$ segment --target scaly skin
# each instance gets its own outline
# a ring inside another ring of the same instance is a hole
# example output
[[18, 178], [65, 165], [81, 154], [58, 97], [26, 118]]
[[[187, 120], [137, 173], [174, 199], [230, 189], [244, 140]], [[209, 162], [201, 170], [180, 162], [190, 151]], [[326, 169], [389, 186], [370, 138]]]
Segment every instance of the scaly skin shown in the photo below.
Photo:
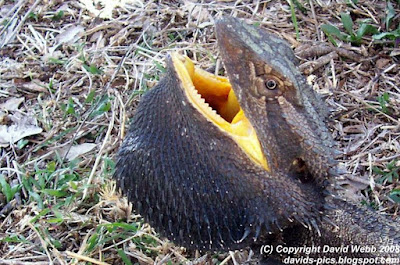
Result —
[[[300, 226], [288, 228], [282, 234], [282, 240], [286, 246], [315, 246], [320, 247], [319, 251], [311, 254], [308, 256], [315, 259], [324, 258], [328, 259], [333, 258], [337, 261], [341, 258], [366, 258], [370, 260], [368, 264], [399, 264], [400, 259], [388, 261], [386, 258], [399, 258], [399, 250], [400, 237], [398, 223], [369, 209], [363, 208], [340, 199], [329, 198], [331, 206], [337, 209], [327, 209], [324, 213], [325, 217], [331, 218], [329, 222], [323, 221], [320, 226], [320, 235], [312, 230], [307, 230]], [[332, 253], [323, 253], [322, 249], [327, 246], [343, 246], [348, 248], [348, 250], [336, 251]], [[358, 251], [352, 252], [352, 247], [370, 247], [365, 253]], [[274, 255], [277, 260], [282, 260], [287, 256], [277, 257]], [[387, 247], [398, 247], [388, 251]], [[297, 256], [307, 257], [304, 253]], [[371, 258], [378, 259], [371, 263]], [[335, 264], [334, 263], [320, 263], [318, 264]], [[360, 262], [356, 264], [364, 264]]]
[[157, 231], [180, 245], [193, 249], [235, 249], [248, 246], [260, 235], [277, 234], [280, 228], [290, 226], [293, 220], [298, 220], [303, 223], [316, 223], [323, 201], [308, 202], [307, 198], [311, 193], [315, 198], [323, 197], [313, 185], [300, 183], [296, 178], [284, 175], [279, 171], [268, 172], [251, 161], [230, 137], [224, 134], [196, 110], [184, 95], [183, 89], [170, 59], [167, 60], [168, 71], [164, 79], [142, 98], [132, 122], [129, 132], [119, 152], [116, 169], [117, 182], [134, 206]]
[[[219, 49], [230, 81], [241, 106], [251, 123], [255, 128], [269, 163], [275, 165], [276, 169], [289, 171], [293, 162], [297, 157], [303, 159], [315, 179], [323, 185], [328, 176], [328, 172], [335, 166], [332, 137], [326, 126], [320, 113], [324, 108], [322, 102], [306, 82], [304, 78], [297, 69], [293, 61], [294, 55], [287, 43], [274, 35], [268, 34], [249, 25], [244, 24], [233, 18], [226, 18], [215, 23]], [[275, 89], [267, 89], [266, 84], [269, 80], [276, 83]]]
[[[263, 32], [232, 18], [226, 18], [216, 23], [216, 28], [220, 52], [232, 86], [245, 113], [255, 128], [269, 162], [276, 161], [277, 168], [291, 170], [290, 164], [297, 158], [303, 160], [311, 174], [317, 181], [317, 185], [325, 190], [328, 195], [325, 199], [325, 209], [319, 231], [305, 229], [301, 226], [296, 226], [283, 231], [283, 241], [292, 246], [313, 245], [371, 245], [377, 247], [378, 252], [365, 254], [357, 253], [335, 253], [333, 257], [345, 256], [352, 257], [398, 257], [400, 254], [379, 253], [379, 247], [383, 244], [398, 244], [400, 237], [398, 223], [393, 221], [370, 210], [361, 208], [338, 197], [336, 178], [336, 164], [334, 160], [334, 145], [330, 134], [323, 120], [324, 115], [319, 114], [324, 111], [323, 104], [296, 68], [293, 61], [293, 53], [286, 43], [275, 36]], [[274, 80], [277, 85], [274, 89], [267, 89], [268, 80]], [[313, 200], [313, 196], [308, 199]]]
[[[269, 166], [269, 171], [253, 163], [231, 138], [198, 112], [185, 96], [184, 89], [171, 59], [167, 59], [167, 75], [150, 91], [142, 98], [127, 136], [118, 154], [115, 176], [118, 184], [137, 210], [160, 233], [180, 245], [194, 249], [236, 249], [253, 244], [255, 240], [263, 244], [286, 243], [290, 245], [315, 244], [371, 244], [377, 246], [381, 243], [381, 239], [399, 241], [396, 223], [365, 209], [360, 208], [343, 200], [334, 198], [336, 186], [336, 164], [333, 158], [335, 154], [333, 141], [324, 121], [326, 113], [322, 102], [308, 85], [294, 64], [295, 57], [289, 46], [281, 39], [231, 18], [226, 18], [216, 23], [217, 36], [222, 58], [232, 86], [243, 110], [256, 132]], [[270, 264], [278, 264], [281, 257], [276, 257]], [[299, 169], [299, 163], [304, 163], [307, 170]], [[378, 253], [371, 253], [367, 256], [383, 256]], [[311, 179], [304, 176], [308, 171]]]

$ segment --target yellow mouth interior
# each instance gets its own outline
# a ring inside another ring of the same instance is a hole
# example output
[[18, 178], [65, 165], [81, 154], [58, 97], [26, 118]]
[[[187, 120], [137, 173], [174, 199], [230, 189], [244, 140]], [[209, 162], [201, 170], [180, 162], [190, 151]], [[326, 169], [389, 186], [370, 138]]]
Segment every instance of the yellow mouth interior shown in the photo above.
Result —
[[267, 162], [262, 152], [261, 146], [255, 131], [248, 119], [245, 116], [243, 111], [240, 106], [227, 78], [215, 75], [195, 67], [192, 61], [188, 58], [174, 53], [172, 56], [173, 63], [179, 77], [183, 84], [184, 90], [188, 99], [198, 111], [221, 130], [229, 135], [240, 147], [248, 156], [252, 161], [269, 171]]

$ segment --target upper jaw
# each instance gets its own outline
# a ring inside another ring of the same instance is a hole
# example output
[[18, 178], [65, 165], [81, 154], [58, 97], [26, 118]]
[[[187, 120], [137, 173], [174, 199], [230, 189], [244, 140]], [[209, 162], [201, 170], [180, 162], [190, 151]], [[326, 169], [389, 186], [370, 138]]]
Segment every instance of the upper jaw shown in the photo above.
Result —
[[[299, 86], [297, 76], [300, 74], [296, 67], [297, 61], [292, 49], [287, 42], [275, 35], [266, 32], [262, 32], [254, 26], [246, 24], [233, 17], [224, 17], [216, 21], [215, 26], [219, 49], [225, 65], [240, 62], [246, 62], [250, 57], [255, 60], [259, 60], [263, 63], [267, 63], [270, 67], [284, 76], [297, 87]], [[235, 60], [245, 55], [245, 57], [240, 61]]]

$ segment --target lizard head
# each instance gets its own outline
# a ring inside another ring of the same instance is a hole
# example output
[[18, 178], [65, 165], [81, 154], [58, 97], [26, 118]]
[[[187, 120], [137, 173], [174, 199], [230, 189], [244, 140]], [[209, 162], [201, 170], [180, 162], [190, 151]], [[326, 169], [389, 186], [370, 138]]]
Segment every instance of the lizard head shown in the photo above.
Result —
[[293, 170], [293, 167], [297, 167], [299, 161], [306, 164], [307, 168], [318, 181], [324, 182], [334, 164], [332, 147], [333, 143], [331, 136], [323, 120], [325, 110], [320, 100], [296, 68], [296, 59], [291, 48], [284, 40], [231, 17], [216, 22], [216, 31], [219, 48], [231, 85], [246, 116], [255, 129], [268, 163], [273, 167], [286, 170]]

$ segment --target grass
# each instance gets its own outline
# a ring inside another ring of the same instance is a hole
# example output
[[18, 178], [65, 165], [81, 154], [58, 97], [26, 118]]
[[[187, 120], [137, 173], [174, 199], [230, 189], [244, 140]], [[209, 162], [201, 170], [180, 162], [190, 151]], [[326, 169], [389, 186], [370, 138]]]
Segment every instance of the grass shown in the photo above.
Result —
[[378, 96], [378, 101], [380, 105], [381, 111], [387, 114], [389, 114], [390, 110], [389, 112], [388, 106], [390, 105], [390, 97], [388, 93], [386, 92], [385, 92], [380, 96]]
[[[125, 2], [124, 6], [106, 6], [112, 13], [99, 11], [104, 2], [94, 8], [83, 3], [44, 1], [2, 1], [1, 7], [5, 14], [0, 23], [0, 41], [2, 61], [0, 65], [0, 82], [1, 126], [10, 126], [19, 122], [27, 127], [26, 131], [41, 128], [42, 132], [29, 135], [15, 142], [1, 142], [0, 201], [0, 263], [39, 264], [184, 264], [190, 261], [194, 264], [234, 264], [246, 259], [246, 253], [223, 253], [210, 256], [188, 252], [162, 238], [136, 214], [124, 197], [119, 194], [112, 177], [115, 165], [113, 160], [141, 95], [154, 86], [165, 72], [164, 58], [171, 50], [185, 53], [205, 69], [215, 64], [218, 58], [212, 23], [217, 14], [237, 15], [258, 26], [281, 35], [297, 48], [303, 45], [316, 45], [317, 39], [325, 44], [331, 41], [343, 48], [358, 54], [360, 61], [344, 58], [334, 60], [316, 71], [313, 87], [327, 96], [333, 120], [329, 125], [342, 153], [339, 159], [354, 176], [377, 183], [374, 193], [357, 191], [356, 198], [394, 215], [398, 213], [399, 193], [399, 135], [397, 130], [400, 113], [399, 67], [396, 63], [399, 34], [398, 3], [382, 1], [373, 5], [350, 0], [347, 6], [332, 3], [329, 8], [320, 5], [320, 1], [259, 1], [223, 2], [198, 4], [132, 0]], [[303, 63], [314, 58], [301, 58]], [[20, 104], [11, 102], [22, 99]]]
[[397, 29], [390, 31], [391, 26], [396, 13], [392, 4], [390, 1], [387, 1], [387, 5], [385, 11], [386, 15], [384, 19], [386, 31], [380, 31], [378, 26], [371, 25], [371, 19], [365, 19], [359, 22], [359, 26], [356, 32], [354, 30], [354, 22], [349, 13], [340, 13], [341, 21], [342, 25], [346, 32], [342, 32], [339, 28], [333, 25], [329, 24], [324, 24], [320, 27], [327, 36], [331, 43], [338, 47], [338, 45], [334, 37], [342, 41], [349, 42], [356, 45], [361, 45], [363, 38], [368, 35], [372, 35], [373, 40], [378, 40], [387, 39], [392, 41], [394, 46], [399, 45], [400, 41], [400, 24], [397, 20]]
[[333, 37], [337, 37], [339, 39], [343, 41], [351, 42], [351, 43], [356, 45], [360, 45], [364, 36], [368, 34], [377, 34], [379, 31], [375, 26], [362, 22], [355, 33], [354, 29], [353, 31], [354, 24], [352, 19], [350, 15], [346, 13], [340, 13], [341, 21], [347, 33], [342, 33], [337, 27], [327, 24], [321, 25], [321, 28], [328, 37], [331, 42], [336, 46], [338, 46], [337, 42], [335, 41]]

